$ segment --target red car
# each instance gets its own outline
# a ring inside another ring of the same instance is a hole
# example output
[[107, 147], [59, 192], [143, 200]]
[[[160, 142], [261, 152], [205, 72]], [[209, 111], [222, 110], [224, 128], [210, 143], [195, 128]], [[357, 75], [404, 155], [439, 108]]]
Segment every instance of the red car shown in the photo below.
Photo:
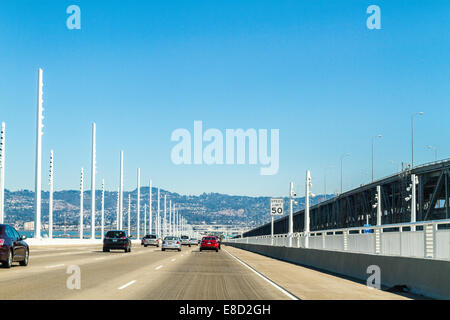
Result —
[[213, 236], [205, 236], [207, 237], [203, 237], [201, 243], [200, 247], [200, 251], [207, 250], [215, 250], [217, 253], [220, 248], [220, 244], [217, 237]]

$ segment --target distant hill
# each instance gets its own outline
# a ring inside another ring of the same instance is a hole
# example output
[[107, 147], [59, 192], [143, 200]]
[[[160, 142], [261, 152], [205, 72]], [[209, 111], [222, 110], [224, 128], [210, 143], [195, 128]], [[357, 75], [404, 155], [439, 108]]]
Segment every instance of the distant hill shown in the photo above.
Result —
[[[164, 195], [167, 195], [167, 208], [170, 200], [175, 203], [180, 213], [192, 224], [227, 224], [251, 226], [259, 225], [270, 220], [269, 209], [270, 197], [233, 196], [219, 193], [204, 193], [198, 196], [182, 195], [165, 190], [161, 190], [161, 215], [163, 215], [164, 206], [163, 202]], [[16, 191], [12, 192], [5, 190], [5, 222], [15, 225], [21, 229], [25, 222], [34, 220], [34, 192], [27, 190]], [[80, 196], [79, 191], [69, 190], [54, 192], [54, 225], [63, 225], [65, 219], [67, 225], [77, 225], [79, 221], [79, 210]], [[115, 223], [116, 211], [117, 192], [105, 192], [105, 221], [106, 225]], [[130, 192], [124, 192], [124, 209], [126, 214], [128, 206], [128, 194], [131, 194], [131, 220], [135, 222], [137, 190]], [[91, 211], [90, 204], [91, 192], [87, 190], [84, 194], [84, 220], [86, 224], [90, 224], [90, 215]], [[48, 223], [48, 192], [42, 192], [42, 224]], [[141, 187], [141, 217], [143, 216], [144, 204], [149, 205], [149, 187]], [[100, 219], [101, 199], [101, 192], [99, 189], [96, 193], [96, 218], [99, 224]], [[157, 206], [157, 188], [153, 188], [153, 213], [156, 214]], [[304, 198], [297, 198], [298, 205], [295, 206], [295, 211], [304, 207]], [[321, 194], [312, 199], [313, 205], [324, 198]], [[288, 198], [285, 198], [285, 212], [288, 213]], [[333, 195], [326, 195], [327, 200]]]

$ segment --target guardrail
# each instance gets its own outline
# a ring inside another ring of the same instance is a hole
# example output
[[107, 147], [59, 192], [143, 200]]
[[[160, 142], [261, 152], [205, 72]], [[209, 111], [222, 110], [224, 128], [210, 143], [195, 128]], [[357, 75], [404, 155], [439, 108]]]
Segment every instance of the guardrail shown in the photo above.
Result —
[[303, 232], [297, 233], [293, 233], [291, 237], [287, 234], [277, 234], [273, 236], [269, 235], [234, 239], [228, 239], [227, 242], [234, 243], [242, 243], [288, 247], [316, 249], [394, 256], [425, 258], [441, 260], [450, 260], [450, 219], [440, 220], [363, 227], [357, 227], [317, 231], [310, 232], [306, 234]]

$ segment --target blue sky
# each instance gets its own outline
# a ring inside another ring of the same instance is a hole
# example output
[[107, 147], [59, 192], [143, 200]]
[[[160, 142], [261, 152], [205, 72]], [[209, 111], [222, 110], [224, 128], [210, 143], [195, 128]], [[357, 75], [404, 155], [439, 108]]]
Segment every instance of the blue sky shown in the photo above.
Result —
[[[433, 161], [434, 153], [425, 146], [437, 146], [439, 158], [450, 158], [450, 62], [450, 1], [165, 1], [1, 1], [0, 6], [0, 118], [7, 126], [6, 189], [34, 189], [36, 92], [37, 68], [44, 68], [44, 83], [43, 190], [48, 189], [46, 178], [50, 148], [55, 151], [55, 186], [57, 190], [78, 188], [80, 167], [87, 172], [85, 189], [89, 189], [91, 122], [97, 122], [97, 142], [98, 182], [104, 177], [107, 190], [116, 190], [119, 180], [119, 151], [125, 152], [125, 189], [134, 189], [136, 185], [136, 168], [141, 167], [143, 185], [152, 177], [154, 185], [184, 194], [211, 192], [248, 195], [287, 195], [290, 180], [294, 181], [298, 192], [303, 194], [305, 170], [312, 170], [314, 193], [323, 193], [324, 172], [327, 167], [328, 192], [339, 190], [339, 158], [344, 152], [352, 155], [344, 160], [344, 189], [370, 181], [371, 163], [371, 136], [382, 134], [375, 146], [375, 177], [382, 177], [397, 171], [402, 161], [410, 162], [410, 114], [423, 110], [424, 116], [416, 119], [416, 164]], [[171, 162], [170, 153], [175, 143], [170, 141], [171, 132], [182, 127], [193, 132], [193, 120], [202, 120], [205, 129], [280, 129], [280, 169], [276, 176], [260, 176], [258, 166], [247, 165], [177, 166]], [[380, 5], [382, 30], [366, 29], [366, 8], [372, 4]], [[68, 30], [66, 9], [71, 3], [81, 7], [81, 30]]]

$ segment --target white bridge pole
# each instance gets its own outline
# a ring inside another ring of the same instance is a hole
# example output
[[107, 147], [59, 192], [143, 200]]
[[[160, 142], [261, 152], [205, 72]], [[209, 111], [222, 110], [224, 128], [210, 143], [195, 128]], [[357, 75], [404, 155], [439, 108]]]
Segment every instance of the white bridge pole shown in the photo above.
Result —
[[84, 173], [83, 168], [81, 168], [80, 185], [80, 227], [79, 225], [80, 231], [80, 239], [83, 239], [83, 225], [84, 227], [83, 218], [83, 197], [84, 199], [83, 192], [84, 194], [83, 179]]
[[101, 203], [101, 239], [105, 238], [104, 237], [104, 200], [105, 192], [104, 183], [104, 179], [102, 179], [102, 186]]
[[158, 186], [157, 199], [157, 222], [156, 224], [158, 237], [161, 237], [161, 233], [160, 216], [160, 189]]
[[4, 224], [4, 217], [5, 209], [4, 211], [5, 205], [4, 195], [5, 183], [5, 133], [6, 135], [5, 128], [5, 124], [3, 121], [1, 125], [0, 142], [0, 224]]
[[137, 239], [141, 238], [140, 237], [140, 168], [138, 168], [137, 171]]
[[49, 180], [49, 238], [52, 239], [53, 237], [53, 150], [51, 150], [50, 155], [50, 161]]
[[131, 232], [131, 226], [130, 221], [131, 221], [130, 217], [131, 211], [131, 196], [132, 195], [128, 194], [128, 215], [127, 213], [128, 222], [127, 227], [128, 225], [128, 236], [130, 236]]
[[119, 212], [120, 207], [119, 209], [120, 204], [119, 200], [120, 196], [120, 188], [118, 188], [116, 199], [116, 228], [118, 231], [119, 227], [119, 219], [120, 221]]
[[289, 204], [290, 211], [289, 212], [289, 226], [288, 235], [289, 243], [289, 247], [292, 247], [293, 227], [293, 215], [294, 189], [294, 183], [292, 182], [290, 182], [290, 190], [289, 195], [290, 199]]
[[122, 230], [123, 226], [123, 151], [121, 151], [120, 156], [120, 176], [119, 195], [119, 229]]
[[94, 122], [92, 125], [92, 148], [91, 157], [92, 155], [91, 162], [91, 239], [95, 239], [95, 187], [96, 165], [96, 125]]
[[304, 222], [304, 230], [305, 242], [304, 244], [305, 248], [309, 248], [309, 243], [310, 223], [310, 199], [311, 193], [310, 189], [312, 185], [311, 182], [311, 177], [309, 169], [306, 174], [306, 184], [305, 201]]
[[149, 187], [149, 234], [153, 234], [153, 227], [152, 210], [152, 180], [150, 180]]
[[167, 196], [165, 193], [164, 198], [164, 212], [163, 229], [163, 236], [166, 236], [167, 234], [167, 203]]
[[43, 133], [42, 131], [43, 125], [42, 121], [44, 117], [43, 116], [43, 70], [39, 68], [38, 73], [38, 93], [37, 116], [36, 139], [36, 147], [35, 188], [35, 232], [34, 236], [37, 240], [41, 238], [41, 177], [42, 169], [41, 165], [42, 157], [42, 137]]
[[145, 202], [144, 207], [144, 224], [143, 222], [144, 228], [144, 235], [143, 233], [144, 237], [147, 233], [146, 214], [147, 216], [147, 205]]
[[172, 235], [173, 231], [172, 233], [172, 200], [170, 200], [169, 203], [169, 232], [168, 230], [169, 235]]

